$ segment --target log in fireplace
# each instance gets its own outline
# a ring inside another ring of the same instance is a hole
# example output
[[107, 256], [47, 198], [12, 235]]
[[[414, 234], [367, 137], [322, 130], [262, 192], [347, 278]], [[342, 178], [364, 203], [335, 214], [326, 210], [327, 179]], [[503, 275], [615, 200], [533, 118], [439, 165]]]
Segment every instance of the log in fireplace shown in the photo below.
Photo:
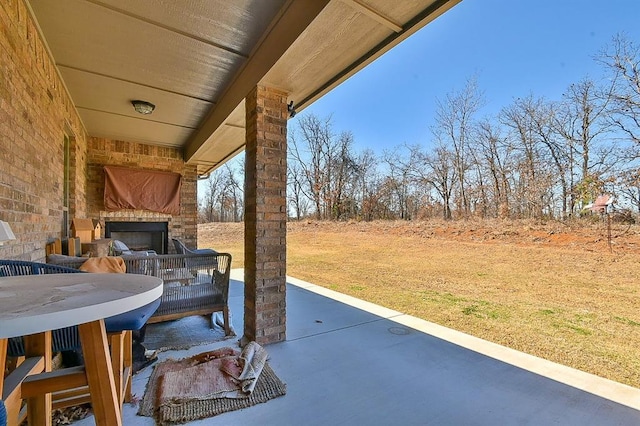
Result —
[[111, 221], [105, 223], [105, 238], [117, 239], [123, 242], [132, 250], [154, 250], [159, 254], [168, 254], [168, 222], [125, 222]]

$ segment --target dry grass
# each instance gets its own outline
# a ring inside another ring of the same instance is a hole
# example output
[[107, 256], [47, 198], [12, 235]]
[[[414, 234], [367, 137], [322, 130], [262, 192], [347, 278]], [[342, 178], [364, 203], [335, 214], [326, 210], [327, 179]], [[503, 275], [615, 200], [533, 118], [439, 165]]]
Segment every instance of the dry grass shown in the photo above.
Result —
[[[508, 223], [407, 223], [403, 222], [337, 223], [291, 223], [288, 228], [288, 274], [310, 282], [572, 367], [636, 387], [640, 387], [640, 359], [637, 352], [640, 339], [640, 239], [636, 228], [614, 227], [612, 252], [609, 248], [606, 230], [598, 224], [588, 228], [560, 224]], [[242, 267], [243, 251], [243, 224], [201, 224], [199, 230], [200, 247], [211, 247], [234, 254], [233, 267]]]

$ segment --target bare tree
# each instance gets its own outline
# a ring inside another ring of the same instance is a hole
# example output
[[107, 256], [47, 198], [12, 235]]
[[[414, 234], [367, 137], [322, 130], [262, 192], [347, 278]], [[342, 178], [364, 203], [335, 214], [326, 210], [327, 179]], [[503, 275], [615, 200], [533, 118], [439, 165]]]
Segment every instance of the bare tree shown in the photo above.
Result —
[[613, 88], [611, 101], [609, 105], [609, 120], [616, 126], [631, 140], [636, 143], [640, 143], [640, 46], [630, 40], [622, 33], [613, 38], [613, 42], [611, 46], [605, 48], [595, 59], [602, 64], [609, 73]]
[[556, 109], [556, 105], [541, 98], [534, 99], [532, 98], [526, 111], [529, 116], [533, 134], [537, 141], [542, 147], [542, 159], [545, 161], [550, 160], [550, 164], [555, 170], [555, 185], [559, 185], [560, 189], [560, 204], [559, 211], [562, 218], [567, 217], [571, 212], [569, 205], [569, 201], [574, 148], [571, 140], [560, 136], [558, 129], [562, 127], [557, 117]]
[[616, 181], [618, 188], [617, 195], [622, 199], [621, 201], [628, 203], [636, 214], [640, 213], [640, 169], [636, 166], [631, 168], [619, 171]]
[[467, 172], [470, 166], [469, 161], [469, 141], [472, 130], [474, 116], [484, 104], [484, 96], [477, 86], [477, 82], [474, 78], [467, 81], [463, 91], [447, 94], [444, 101], [437, 100], [436, 123], [432, 130], [436, 138], [453, 147], [453, 164], [456, 171], [456, 183], [459, 194], [458, 206], [462, 214], [466, 217], [471, 213], [467, 190]]
[[495, 216], [502, 218], [506, 218], [510, 216], [509, 201], [511, 191], [509, 182], [513, 148], [509, 143], [507, 139], [501, 135], [500, 129], [488, 120], [484, 120], [478, 124], [476, 141], [477, 147], [478, 163], [483, 165], [484, 169], [489, 176], [492, 183], [492, 203], [495, 208]]
[[243, 187], [241, 183], [243, 180], [238, 177], [236, 169], [229, 165], [231, 163], [226, 163], [222, 168], [224, 187], [221, 196], [221, 213], [220, 215], [223, 221], [232, 221], [237, 222], [243, 219], [244, 203], [244, 194]]
[[328, 200], [330, 216], [335, 219], [343, 219], [349, 211], [347, 210], [352, 210], [353, 196], [350, 190], [355, 186], [354, 178], [358, 169], [357, 164], [351, 153], [351, 149], [353, 142], [353, 136], [351, 132], [342, 132], [333, 145], [333, 150], [327, 157], [327, 166], [332, 171], [329, 183], [330, 190]]
[[289, 204], [292, 206], [296, 219], [299, 220], [308, 214], [309, 204], [308, 198], [306, 197], [303, 189], [304, 181], [304, 176], [299, 164], [296, 162], [289, 162], [288, 167], [288, 192]]
[[358, 168], [352, 152], [353, 136], [350, 132], [343, 132], [336, 137], [331, 128], [331, 117], [321, 119], [312, 114], [299, 117], [298, 126], [289, 133], [290, 156], [289, 160], [291, 167], [296, 169], [297, 193], [306, 197], [314, 204], [316, 219], [342, 219], [351, 211], [355, 209], [354, 189], [356, 185], [355, 178]]
[[414, 157], [412, 170], [414, 178], [424, 184], [430, 185], [437, 194], [440, 200], [442, 208], [442, 217], [446, 220], [451, 220], [453, 216], [451, 207], [453, 188], [457, 178], [457, 170], [455, 166], [455, 155], [452, 151], [448, 150], [442, 141], [438, 141], [436, 146], [431, 153], [426, 152], [417, 147], [412, 148], [412, 157]]
[[[614, 72], [608, 82], [598, 83], [588, 77], [569, 86], [559, 101], [553, 102], [531, 95], [516, 100], [502, 109], [498, 116], [478, 121], [475, 117], [485, 102], [474, 78], [467, 81], [463, 90], [450, 93], [442, 101], [438, 100], [435, 122], [431, 129], [434, 139], [434, 147], [398, 146], [385, 152], [379, 160], [371, 151], [353, 153], [354, 137], [348, 130], [334, 135], [330, 117], [300, 116], [296, 128], [290, 130], [288, 193], [291, 212], [298, 219], [310, 213], [318, 219], [414, 219], [441, 214], [444, 219], [465, 218], [475, 215], [482, 217], [544, 218], [549, 216], [565, 218], [579, 211], [580, 205], [593, 200], [597, 193], [606, 190], [640, 210], [640, 195], [637, 173], [640, 156], [640, 70], [638, 50], [633, 44], [617, 38], [613, 49], [603, 54], [600, 60]], [[203, 211], [213, 203], [204, 198]], [[620, 140], [636, 142], [623, 147]], [[206, 194], [212, 198], [214, 191]]]
[[355, 198], [360, 200], [360, 217], [367, 221], [371, 220], [376, 216], [377, 194], [375, 188], [377, 181], [377, 166], [378, 160], [373, 151], [369, 149], [365, 149], [356, 160], [356, 170], [355, 177], [356, 181], [355, 190], [356, 193]]
[[221, 174], [214, 171], [207, 178], [205, 188], [205, 193], [202, 199], [200, 209], [202, 222], [211, 222], [219, 220], [217, 204], [219, 195], [223, 189], [222, 181], [223, 181]]
[[322, 219], [325, 195], [329, 183], [330, 177], [326, 162], [326, 153], [329, 149], [330, 141], [332, 137], [329, 117], [323, 121], [313, 114], [308, 114], [299, 118], [297, 128], [289, 132], [289, 151], [292, 162], [299, 166], [305, 181], [299, 188], [310, 199], [314, 206], [317, 219]]
[[542, 170], [538, 167], [541, 163], [540, 147], [537, 142], [537, 138], [533, 131], [531, 116], [531, 110], [535, 108], [532, 96], [525, 98], [518, 98], [510, 105], [504, 108], [500, 114], [500, 119], [503, 125], [510, 129], [509, 136], [510, 142], [518, 154], [518, 161], [514, 171], [516, 172], [514, 185], [516, 201], [515, 205], [518, 209], [517, 214], [526, 217], [541, 217], [543, 209], [542, 199], [544, 193], [549, 188], [543, 183]]
[[394, 208], [398, 218], [406, 220], [412, 219], [411, 213], [416, 209], [411, 209], [411, 203], [413, 175], [415, 168], [415, 157], [411, 155], [411, 149], [405, 146], [400, 146], [391, 151], [385, 151], [383, 155], [383, 160], [388, 168], [389, 174], [386, 180], [386, 186], [393, 196], [389, 203]]
[[570, 200], [572, 209], [575, 205], [576, 188], [582, 188], [578, 201], [583, 205], [594, 200], [598, 194], [584, 191], [585, 187], [590, 187], [590, 182], [601, 180], [603, 174], [610, 166], [611, 159], [606, 155], [614, 152], [603, 145], [612, 143], [606, 139], [611, 130], [608, 110], [613, 94], [613, 84], [603, 87], [599, 87], [590, 79], [586, 78], [577, 83], [570, 85], [557, 109], [558, 121], [557, 130], [574, 152], [569, 153], [568, 158], [571, 162], [571, 167], [578, 169], [571, 172], [579, 175], [573, 184], [574, 199]]
[[[506, 124], [519, 135], [518, 140], [524, 152], [526, 173], [535, 184], [525, 191], [533, 195], [530, 202], [538, 203], [538, 207], [559, 211], [562, 217], [566, 217], [570, 212], [568, 201], [571, 186], [570, 181], [575, 149], [573, 148], [575, 140], [560, 136], [564, 128], [556, 112], [556, 105], [543, 99], [530, 95], [526, 98], [516, 100], [512, 106], [506, 110], [503, 118], [510, 119], [512, 123]], [[556, 186], [560, 187], [560, 196], [555, 198], [552, 194], [557, 193]], [[540, 176], [542, 170], [548, 170], [546, 176]], [[542, 182], [549, 182], [550, 186], [545, 188]], [[542, 213], [538, 208], [538, 215]], [[557, 200], [559, 197], [559, 207]]]
[[211, 172], [207, 178], [205, 185], [205, 192], [200, 201], [199, 214], [201, 222], [226, 221], [239, 221], [243, 219], [244, 199], [243, 189], [241, 183], [243, 181], [242, 170], [238, 160], [232, 160], [232, 163], [226, 163], [221, 167]]

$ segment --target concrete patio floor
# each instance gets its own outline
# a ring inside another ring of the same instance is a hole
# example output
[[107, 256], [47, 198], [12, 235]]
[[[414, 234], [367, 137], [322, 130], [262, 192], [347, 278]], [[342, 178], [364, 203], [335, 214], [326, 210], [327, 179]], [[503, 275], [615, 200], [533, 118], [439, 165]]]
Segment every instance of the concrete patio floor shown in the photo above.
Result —
[[[289, 277], [287, 292], [287, 341], [266, 346], [272, 368], [287, 385], [287, 394], [263, 404], [193, 422], [188, 425], [502, 425], [640, 425], [640, 390], [550, 362], [298, 280]], [[243, 296], [242, 270], [233, 270], [230, 303], [234, 328], [238, 334], [242, 334]], [[236, 339], [196, 347], [183, 351], [167, 351], [159, 354], [159, 360], [184, 357], [224, 346], [238, 346]], [[124, 425], [154, 425], [154, 419], [137, 416], [137, 405], [124, 404]], [[132, 393], [141, 399], [152, 368], [148, 367], [134, 376]], [[93, 425], [93, 417], [74, 423], [80, 425]]]

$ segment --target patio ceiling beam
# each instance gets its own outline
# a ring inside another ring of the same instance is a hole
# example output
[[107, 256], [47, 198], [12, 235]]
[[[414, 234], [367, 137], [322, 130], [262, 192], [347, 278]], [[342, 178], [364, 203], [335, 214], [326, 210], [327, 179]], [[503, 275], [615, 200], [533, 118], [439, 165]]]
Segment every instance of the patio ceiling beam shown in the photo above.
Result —
[[331, 0], [290, 0], [283, 7], [280, 13], [275, 19], [256, 48], [222, 95], [216, 105], [211, 111], [200, 128], [187, 143], [184, 150], [185, 161], [189, 162], [212, 136], [217, 128], [222, 125], [230, 114], [259, 82], [300, 35]]
[[376, 10], [358, 0], [341, 0], [346, 4], [355, 9], [368, 16], [384, 26], [397, 33], [402, 32], [402, 27], [385, 16]]

